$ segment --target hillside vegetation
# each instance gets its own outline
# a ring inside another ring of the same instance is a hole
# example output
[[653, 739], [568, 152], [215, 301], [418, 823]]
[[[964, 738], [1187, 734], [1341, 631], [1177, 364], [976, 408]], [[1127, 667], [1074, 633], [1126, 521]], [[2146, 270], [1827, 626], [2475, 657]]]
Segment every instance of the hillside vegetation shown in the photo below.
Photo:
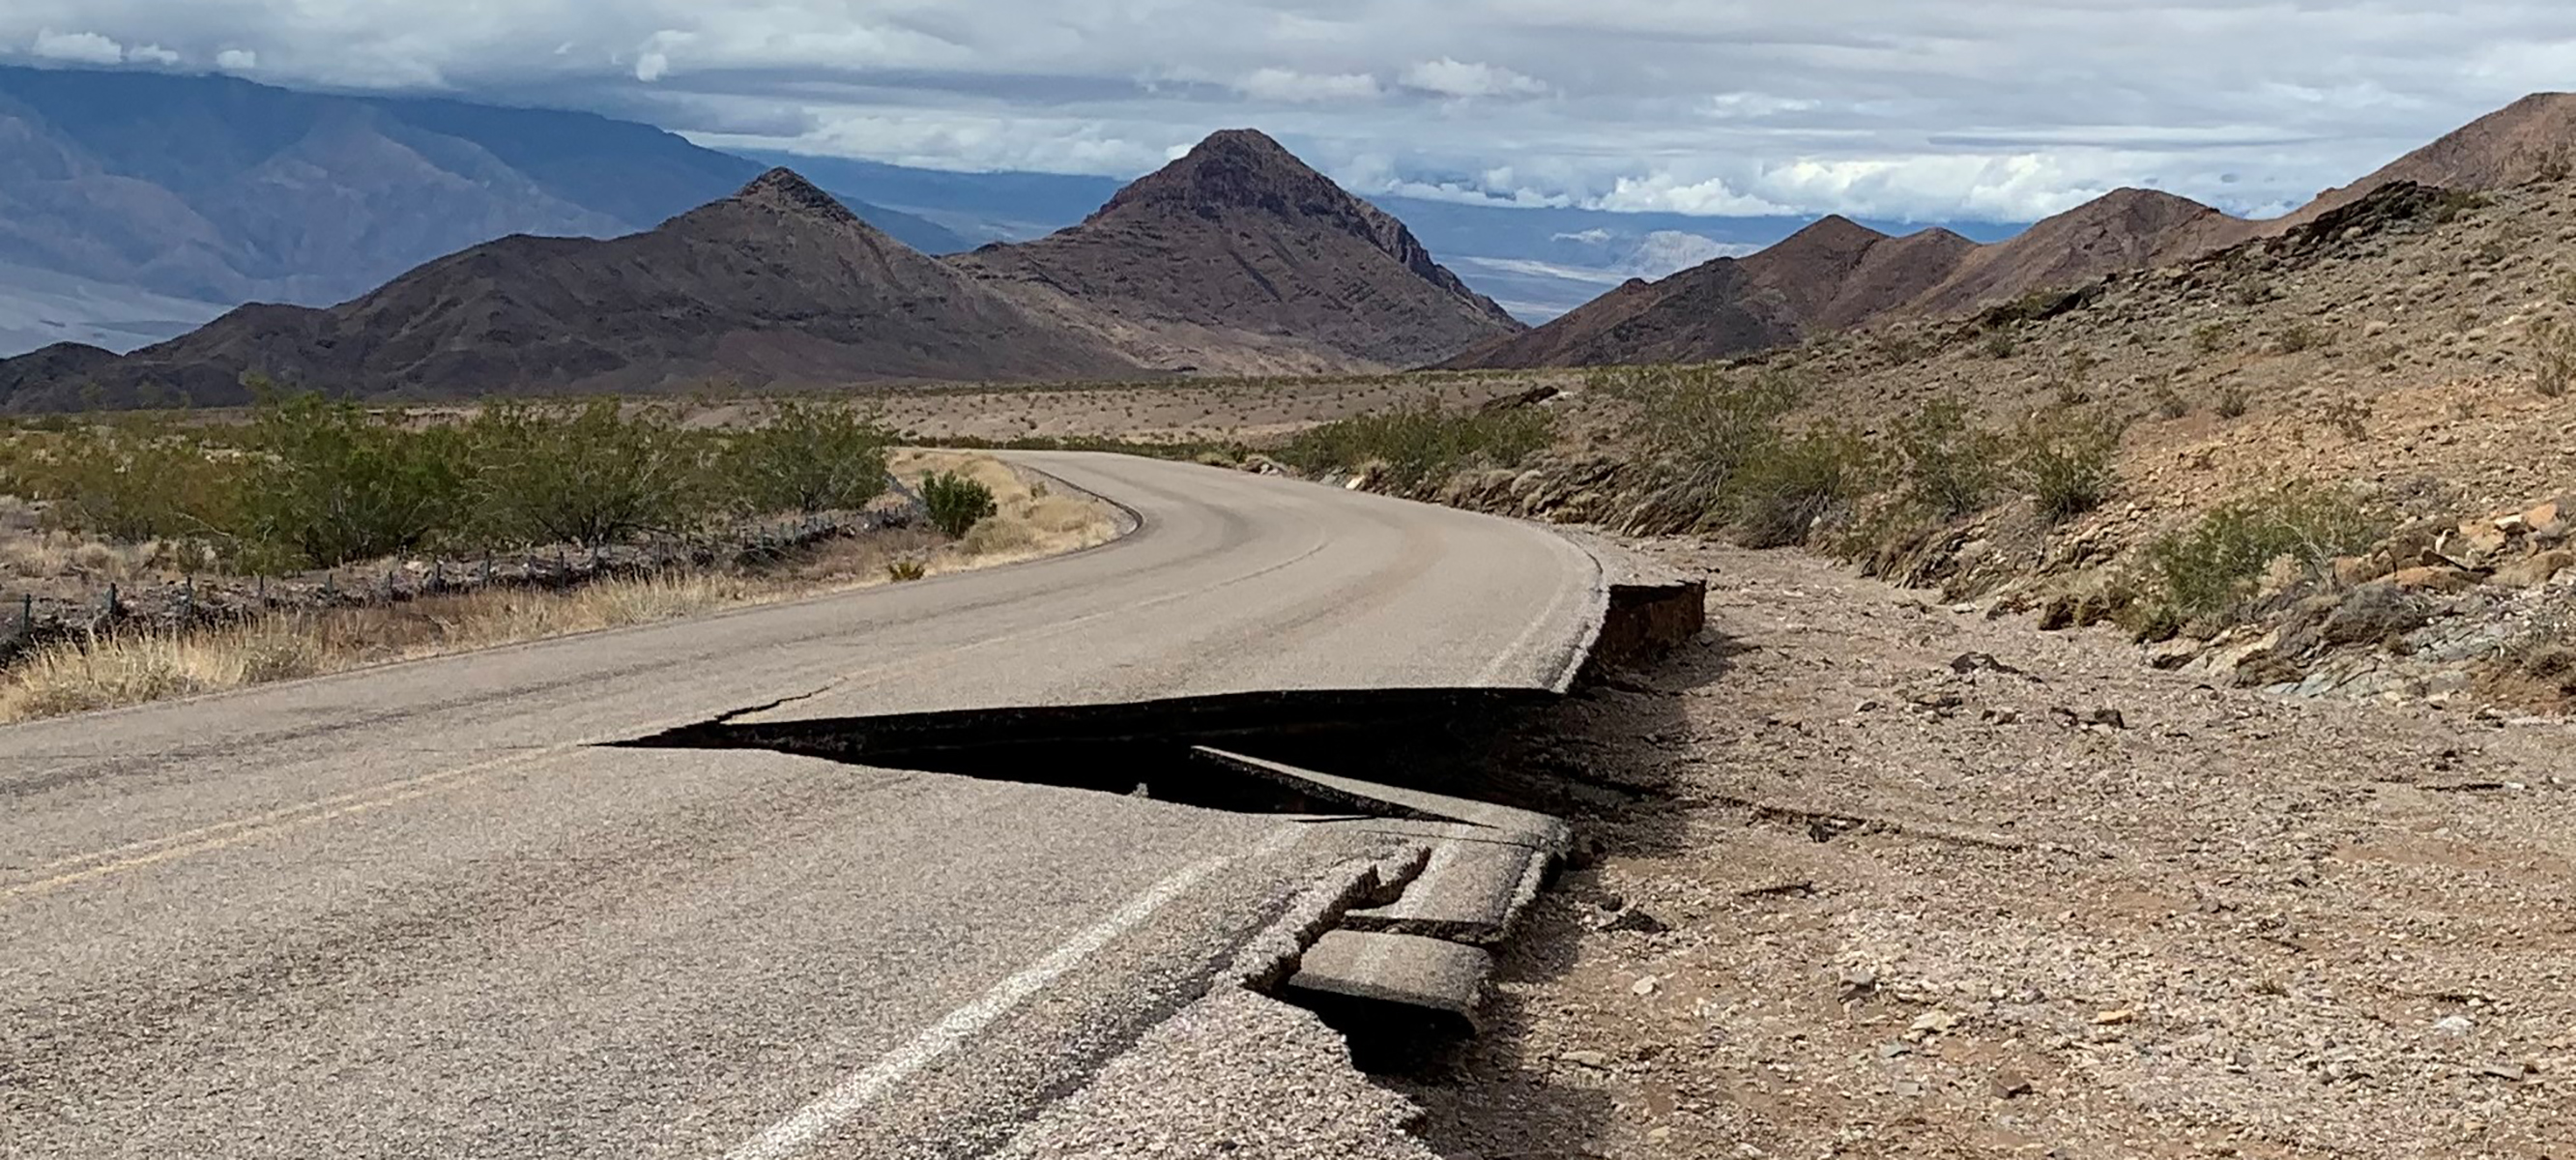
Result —
[[[1371, 477], [1396, 490], [1494, 510], [1649, 533], [1714, 532], [1751, 545], [1799, 544], [1845, 556], [1870, 572], [2065, 625], [2115, 622], [2151, 646], [2155, 662], [2285, 691], [2448, 697], [2467, 693], [2551, 706], [2576, 693], [2568, 524], [2555, 501], [2576, 471], [2576, 186], [2556, 171], [2525, 185], [2474, 195], [2397, 182], [2281, 234], [2180, 263], [2030, 295], [1965, 318], [1881, 326], [1726, 363], [1537, 374], [1565, 392], [1549, 402], [1552, 445], [1508, 464], [1464, 455], [1438, 469]], [[1361, 471], [1356, 453], [1327, 469]]]

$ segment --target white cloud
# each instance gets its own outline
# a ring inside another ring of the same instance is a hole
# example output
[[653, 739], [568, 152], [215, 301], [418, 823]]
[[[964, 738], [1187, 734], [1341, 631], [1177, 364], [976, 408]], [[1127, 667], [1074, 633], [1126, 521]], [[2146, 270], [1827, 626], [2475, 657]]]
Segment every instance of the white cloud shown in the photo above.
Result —
[[1550, 90], [1546, 83], [1509, 69], [1478, 62], [1464, 62], [1445, 56], [1438, 59], [1415, 63], [1404, 70], [1400, 82], [1407, 87], [1429, 93], [1459, 98], [1542, 95]]
[[1709, 117], [1731, 120], [1741, 119], [1748, 120], [1765, 118], [1787, 113], [1812, 111], [1823, 107], [1820, 101], [1809, 99], [1793, 99], [1748, 92], [1731, 92], [1709, 96], [1701, 110]]
[[91, 64], [117, 64], [123, 61], [123, 49], [115, 39], [93, 32], [58, 33], [50, 29], [42, 29], [33, 38], [32, 53], [37, 57], [50, 60]]
[[1376, 100], [1383, 95], [1383, 88], [1374, 76], [1364, 73], [1324, 74], [1304, 73], [1282, 68], [1269, 67], [1256, 70], [1239, 80], [1234, 87], [1245, 96], [1258, 100], [1295, 103], [1320, 103]]
[[1849, 0], [1804, 4], [1668, 0], [1478, 0], [1373, 5], [1349, 0], [910, 0], [550, 0], [433, 4], [297, 0], [0, 0], [0, 57], [70, 63], [206, 63], [283, 84], [436, 91], [645, 117], [686, 133], [766, 134], [759, 144], [968, 168], [1022, 165], [1130, 175], [1216, 128], [1256, 123], [1363, 190], [1526, 204], [1589, 204], [1708, 213], [1825, 212], [1920, 220], [2043, 213], [2119, 185], [2148, 184], [2240, 211], [2297, 203], [2523, 94], [2576, 77], [2576, 6], [2561, 0], [2137, 0]]

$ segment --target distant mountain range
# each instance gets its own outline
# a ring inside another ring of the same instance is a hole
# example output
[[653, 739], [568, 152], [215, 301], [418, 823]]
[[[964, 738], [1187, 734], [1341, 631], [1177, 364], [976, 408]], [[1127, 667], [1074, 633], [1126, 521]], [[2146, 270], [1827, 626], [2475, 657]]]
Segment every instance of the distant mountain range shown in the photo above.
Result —
[[[424, 261], [511, 233], [603, 237], [645, 229], [736, 188], [763, 170], [757, 162], [701, 148], [657, 128], [585, 114], [501, 108], [445, 100], [368, 98], [301, 93], [218, 76], [0, 68], [0, 351], [68, 339], [121, 348], [172, 336], [246, 301], [325, 305], [353, 297]], [[968, 243], [930, 223], [862, 204], [852, 207], [888, 232], [925, 249], [954, 249]]]
[[1984, 244], [1939, 228], [1895, 237], [1840, 218], [1825, 218], [1772, 247], [1743, 257], [1722, 256], [1656, 281], [1637, 280], [1531, 331], [1498, 338], [1447, 363], [1454, 368], [1507, 368], [1708, 361], [1796, 342], [1810, 335], [1890, 319], [1950, 316], [2040, 290], [2080, 287], [2109, 275], [2167, 265], [2259, 238], [2280, 236], [2399, 180], [2472, 192], [2568, 175], [2576, 132], [2576, 95], [2536, 94], [2477, 121], [2281, 219], [2239, 219], [2188, 199], [2152, 190], [2121, 189], [2034, 225], [2006, 240]]
[[[1121, 187], [1116, 179], [1029, 173], [952, 173], [833, 158], [715, 152], [650, 126], [579, 113], [495, 107], [455, 101], [300, 93], [227, 77], [0, 67], [0, 356], [67, 339], [123, 351], [178, 335], [246, 301], [322, 306], [345, 302], [422, 263], [511, 233], [602, 238], [644, 230], [732, 191], [770, 167], [793, 167], [889, 236], [927, 254], [955, 254], [992, 241], [1025, 241], [1080, 222]], [[1413, 226], [1426, 247], [1525, 321], [1543, 321], [1581, 304], [1629, 275], [1661, 276], [1715, 254], [1747, 252], [1793, 233], [1804, 218], [1731, 219], [1488, 206], [1409, 198], [1377, 198], [1374, 204]], [[1981, 237], [2011, 227], [1962, 227]]]
[[2568, 173], [2576, 97], [2541, 93], [2481, 120], [2281, 220], [2252, 222], [2155, 190], [2121, 190], [2025, 229], [1902, 228], [1842, 219], [1713, 219], [1352, 196], [1256, 131], [1221, 132], [1169, 167], [1131, 183], [1035, 174], [958, 174], [835, 159], [792, 158], [816, 179], [605, 117], [442, 101], [312, 95], [217, 77], [0, 68], [0, 350], [42, 347], [0, 363], [0, 407], [23, 410], [168, 398], [237, 401], [245, 372], [368, 397], [452, 398], [495, 391], [653, 390], [730, 378], [745, 385], [1486, 367], [1574, 366], [1722, 358], [1885, 319], [1938, 317], [2186, 259], [2315, 220], [2396, 180], [2475, 190]]
[[467, 399], [495, 393], [652, 392], [728, 382], [751, 388], [831, 386], [856, 382], [1131, 378], [1190, 371], [1245, 373], [1390, 370], [1438, 361], [1523, 326], [1437, 263], [1401, 223], [1342, 190], [1256, 131], [1229, 131], [1121, 191], [1080, 225], [1040, 239], [937, 258], [902, 244], [793, 171], [775, 168], [730, 194], [648, 230], [608, 239], [513, 235], [431, 261], [337, 307], [247, 304], [188, 334], [126, 354], [65, 342], [0, 362], [0, 411], [247, 402], [251, 378], [375, 399]]

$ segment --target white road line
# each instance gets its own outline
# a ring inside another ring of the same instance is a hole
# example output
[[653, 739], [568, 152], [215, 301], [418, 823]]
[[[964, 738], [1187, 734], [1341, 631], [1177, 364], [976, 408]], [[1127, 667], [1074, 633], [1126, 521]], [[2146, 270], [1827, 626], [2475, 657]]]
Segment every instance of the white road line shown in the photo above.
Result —
[[[866, 1104], [931, 1063], [1132, 928], [1233, 858], [1218, 856], [1195, 863], [1173, 873], [1029, 967], [1005, 979], [976, 1000], [960, 1008], [863, 1071], [855, 1073], [791, 1115], [725, 1154], [724, 1160], [782, 1160], [799, 1155], [843, 1125]], [[1275, 854], [1303, 836], [1292, 826], [1274, 834], [1249, 854], [1257, 860]]]

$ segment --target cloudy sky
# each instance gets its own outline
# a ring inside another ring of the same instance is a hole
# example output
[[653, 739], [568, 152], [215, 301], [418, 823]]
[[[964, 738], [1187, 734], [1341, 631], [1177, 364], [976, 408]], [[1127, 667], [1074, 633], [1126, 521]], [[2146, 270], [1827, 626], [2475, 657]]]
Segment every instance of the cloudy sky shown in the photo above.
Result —
[[1258, 125], [1361, 192], [1393, 192], [1713, 214], [1840, 212], [1906, 220], [2031, 220], [2128, 183], [2164, 188], [2241, 212], [2278, 212], [2531, 90], [2576, 87], [2576, 5], [2560, 0], [1038, 0], [8, 0], [0, 9], [0, 59], [225, 71], [286, 86], [419, 91], [634, 115], [704, 140], [953, 168], [1020, 168], [1126, 176], [1151, 168], [1215, 127]]

